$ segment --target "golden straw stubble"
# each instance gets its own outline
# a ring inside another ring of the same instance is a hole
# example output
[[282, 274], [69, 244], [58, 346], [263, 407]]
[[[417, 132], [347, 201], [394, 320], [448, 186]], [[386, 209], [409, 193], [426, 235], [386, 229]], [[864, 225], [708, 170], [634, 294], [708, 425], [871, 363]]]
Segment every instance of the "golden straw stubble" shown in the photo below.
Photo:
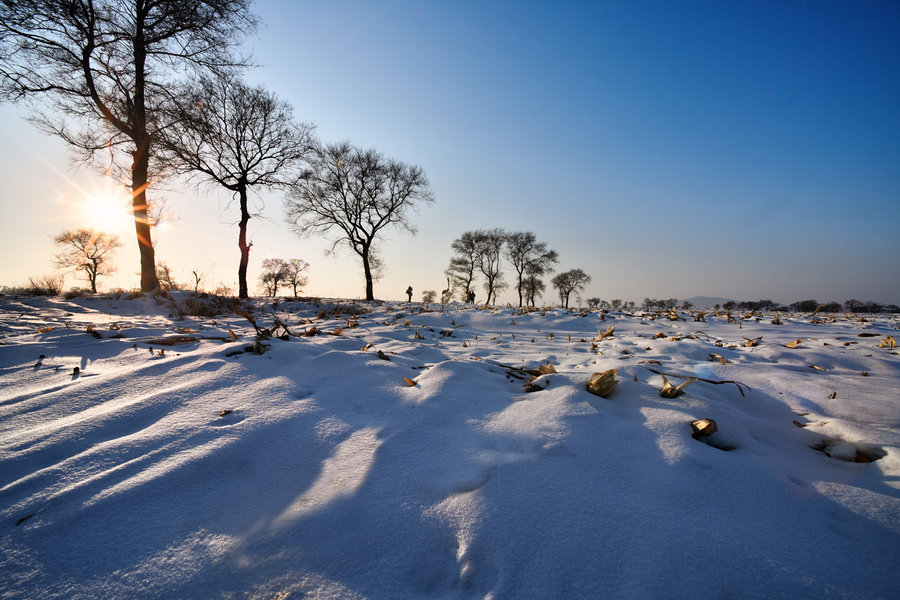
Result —
[[605, 398], [612, 394], [617, 384], [616, 376], [617, 374], [617, 369], [610, 369], [601, 373], [596, 373], [591, 376], [586, 387], [587, 391], [595, 395]]

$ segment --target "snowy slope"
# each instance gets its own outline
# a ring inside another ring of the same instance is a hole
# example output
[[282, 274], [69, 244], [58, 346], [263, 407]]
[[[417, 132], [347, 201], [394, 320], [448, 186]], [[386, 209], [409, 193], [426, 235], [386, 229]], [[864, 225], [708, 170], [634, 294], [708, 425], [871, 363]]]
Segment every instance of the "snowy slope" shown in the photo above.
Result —
[[[728, 322], [724, 315], [697, 322], [687, 313], [672, 321], [666, 315], [534, 312], [454, 306], [447, 311], [419, 312], [419, 305], [369, 304], [355, 317], [353, 307], [257, 302], [250, 310], [259, 328], [272, 328], [277, 318], [292, 334], [254, 344], [256, 332], [248, 319], [235, 313], [179, 319], [166, 299], [1, 299], [0, 325], [0, 596], [11, 598], [272, 598], [693, 598], [697, 597], [892, 598], [900, 587], [900, 366], [896, 349], [878, 345], [899, 333], [897, 316], [869, 320], [782, 315], [778, 326], [767, 316]], [[657, 371], [741, 384], [694, 381], [676, 398], [660, 397], [663, 378]], [[618, 386], [607, 399], [584, 389], [592, 373], [618, 368]], [[690, 422], [713, 418], [720, 429], [706, 441], [693, 438]], [[557, 373], [541, 374], [525, 392], [528, 370], [552, 362]], [[184, 343], [166, 346], [155, 342], [180, 335]]]

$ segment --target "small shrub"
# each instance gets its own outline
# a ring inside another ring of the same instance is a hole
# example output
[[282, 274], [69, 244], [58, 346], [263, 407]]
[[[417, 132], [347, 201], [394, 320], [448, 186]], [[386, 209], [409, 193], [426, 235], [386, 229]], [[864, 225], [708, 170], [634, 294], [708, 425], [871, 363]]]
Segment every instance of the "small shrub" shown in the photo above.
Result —
[[37, 288], [45, 295], [53, 295], [51, 296], [61, 295], [64, 281], [63, 275], [50, 275], [37, 278], [29, 278], [29, 283], [32, 288]]
[[339, 303], [324, 309], [319, 309], [317, 316], [320, 319], [338, 318], [344, 315], [347, 315], [352, 317], [368, 312], [365, 308], [355, 304], [343, 304]]
[[72, 288], [67, 291], [64, 296], [65, 300], [70, 300], [76, 298], [83, 298], [91, 295], [91, 291], [84, 288], [79, 288], [75, 287], [77, 288]]
[[195, 294], [186, 298], [181, 308], [182, 314], [194, 316], [207, 317], [211, 317], [216, 316], [224, 312], [224, 308], [215, 297], [210, 297], [205, 294]]
[[219, 283], [221, 284], [214, 290], [213, 294], [217, 296], [225, 297], [229, 297], [234, 296], [234, 290], [232, 287], [228, 286], [223, 283]]
[[143, 293], [138, 290], [126, 290], [122, 288], [112, 288], [106, 295], [107, 297], [111, 297], [116, 300], [126, 299], [127, 300], [132, 300], [143, 297]]
[[62, 294], [63, 276], [58, 276], [51, 275], [39, 277], [30, 277], [27, 286], [4, 286], [0, 292], [3, 295], [20, 296], [53, 296]]
[[214, 317], [226, 313], [234, 313], [240, 305], [240, 300], [233, 298], [224, 298], [202, 292], [188, 294], [180, 303], [175, 298], [169, 298], [174, 314], [180, 318], [186, 316], [209, 317]]

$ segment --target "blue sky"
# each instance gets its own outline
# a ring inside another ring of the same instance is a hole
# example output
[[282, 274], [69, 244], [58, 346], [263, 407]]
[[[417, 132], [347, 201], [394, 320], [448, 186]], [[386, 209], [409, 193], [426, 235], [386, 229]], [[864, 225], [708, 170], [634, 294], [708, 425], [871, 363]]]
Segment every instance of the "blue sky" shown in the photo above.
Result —
[[[807, 298], [842, 301], [852, 297], [900, 304], [900, 5], [889, 2], [304, 2], [262, 0], [255, 5], [264, 25], [248, 45], [260, 67], [248, 75], [293, 104], [297, 118], [315, 123], [323, 141], [348, 140], [426, 169], [437, 201], [417, 214], [418, 236], [390, 233], [383, 248], [387, 269], [375, 289], [377, 297], [400, 298], [406, 287], [441, 290], [451, 241], [465, 230], [490, 227], [533, 231], [561, 253], [560, 269], [580, 267], [594, 277], [584, 296], [632, 299], [705, 295], [790, 302]], [[23, 179], [26, 171], [54, 190], [66, 185], [59, 175], [41, 175], [40, 154], [71, 176], [62, 142], [41, 136], [24, 123], [10, 123], [15, 107], [2, 107], [4, 143], [0, 196], [5, 198], [3, 235], [14, 237], [28, 231], [29, 266], [5, 260], [2, 283], [23, 281], [31, 272], [49, 272], [53, 233], [79, 223], [66, 215], [65, 201]], [[166, 194], [176, 223], [158, 235], [157, 253], [187, 280], [192, 269], [209, 270], [209, 281], [233, 284], [237, 263], [235, 215], [226, 196], [171, 183]], [[268, 256], [303, 258], [312, 264], [309, 294], [357, 297], [364, 291], [360, 268], [351, 255], [323, 256], [323, 240], [298, 240], [283, 226], [280, 195], [265, 192], [260, 199], [269, 221], [252, 220], [251, 270]], [[118, 285], [132, 287], [138, 257], [126, 225]], [[29, 195], [29, 210], [20, 211], [10, 199]], [[84, 168], [75, 178], [92, 187], [96, 178]]]

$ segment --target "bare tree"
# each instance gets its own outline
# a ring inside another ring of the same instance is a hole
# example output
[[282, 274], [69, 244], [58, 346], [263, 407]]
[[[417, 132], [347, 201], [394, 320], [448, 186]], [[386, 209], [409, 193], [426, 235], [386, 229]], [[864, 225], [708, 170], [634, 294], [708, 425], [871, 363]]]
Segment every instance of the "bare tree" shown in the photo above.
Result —
[[366, 300], [374, 300], [373, 280], [380, 264], [375, 244], [384, 229], [394, 227], [416, 233], [408, 217], [417, 202], [431, 203], [433, 198], [428, 181], [421, 167], [408, 165], [385, 157], [374, 150], [363, 150], [345, 142], [325, 146], [318, 149], [311, 168], [292, 186], [286, 205], [288, 220], [298, 235], [325, 234], [334, 232], [333, 251], [341, 244], [346, 245], [361, 258], [365, 280]]
[[298, 259], [292, 259], [287, 262], [286, 274], [287, 274], [285, 281], [292, 286], [293, 294], [295, 298], [299, 295], [298, 293], [308, 282], [308, 277], [306, 274], [309, 268], [309, 264], [302, 260]]
[[277, 295], [278, 286], [283, 283], [288, 281], [291, 276], [291, 267], [290, 262], [282, 259], [275, 258], [263, 259], [262, 266], [262, 272], [259, 277], [260, 282], [268, 295], [273, 297]]
[[252, 243], [247, 241], [247, 226], [251, 216], [248, 193], [254, 187], [270, 188], [285, 184], [288, 174], [303, 164], [313, 148], [312, 125], [295, 123], [291, 106], [263, 88], [246, 85], [235, 73], [222, 73], [215, 77], [204, 77], [183, 92], [174, 109], [174, 126], [165, 131], [163, 138], [164, 148], [181, 170], [190, 174], [200, 174], [206, 181], [231, 191], [239, 202], [240, 212], [238, 245], [240, 252], [238, 274], [239, 298], [249, 298], [247, 271]]
[[557, 289], [559, 293], [561, 302], [565, 308], [569, 308], [569, 297], [572, 292], [582, 289], [591, 281], [591, 277], [585, 273], [580, 269], [573, 269], [556, 275], [552, 280], [552, 283]]
[[544, 281], [540, 278], [546, 273], [540, 266], [533, 265], [526, 268], [522, 285], [525, 296], [525, 300], [530, 306], [534, 307], [536, 298], [541, 296], [546, 287]]
[[[35, 107], [34, 120], [42, 129], [58, 136], [81, 152], [86, 160], [96, 159], [131, 183], [134, 221], [141, 262], [141, 289], [147, 291], [159, 288], [148, 215], [147, 188], [160, 165], [154, 162], [156, 134], [167, 126], [161, 108], [172, 100], [173, 82], [189, 71], [212, 69], [242, 63], [230, 51], [239, 42], [236, 33], [254, 28], [256, 19], [249, 12], [250, 0], [18, 0], [0, 2], [0, 89], [4, 99], [47, 99], [45, 112]], [[73, 122], [83, 126], [73, 130]]]
[[506, 256], [514, 268], [517, 274], [517, 288], [520, 308], [523, 303], [524, 281], [526, 271], [531, 267], [532, 273], [539, 274], [547, 272], [554, 263], [558, 262], [558, 255], [556, 251], [548, 249], [546, 243], [537, 241], [536, 236], [530, 232], [515, 232], [507, 234], [506, 241]]
[[501, 263], [501, 251], [506, 240], [506, 233], [501, 229], [496, 228], [491, 230], [479, 230], [474, 233], [476, 240], [476, 264], [485, 278], [485, 289], [487, 293], [486, 305], [496, 301], [496, 292], [507, 286], [502, 280]]
[[59, 268], [70, 270], [75, 272], [82, 271], [89, 282], [93, 293], [97, 293], [97, 278], [113, 273], [115, 269], [109, 262], [113, 251], [122, 245], [117, 236], [89, 229], [79, 229], [75, 231], [65, 231], [56, 236], [54, 241], [64, 249], [56, 256], [56, 263]]
[[451, 257], [450, 264], [444, 273], [450, 277], [454, 287], [461, 290], [464, 300], [468, 301], [470, 291], [478, 266], [478, 255], [479, 249], [476, 232], [465, 232], [458, 238], [452, 242], [451, 247], [455, 255]]

